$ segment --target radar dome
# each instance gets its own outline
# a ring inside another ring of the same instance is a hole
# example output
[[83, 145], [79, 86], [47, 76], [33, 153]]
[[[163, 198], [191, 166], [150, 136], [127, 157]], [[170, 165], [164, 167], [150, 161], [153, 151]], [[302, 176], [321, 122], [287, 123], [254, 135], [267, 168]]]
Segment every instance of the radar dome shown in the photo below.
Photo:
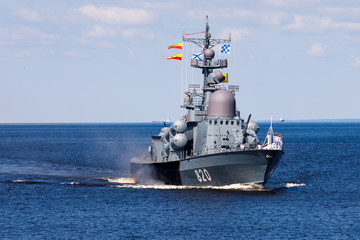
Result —
[[211, 117], [233, 117], [235, 116], [235, 112], [236, 102], [234, 96], [228, 91], [220, 89], [211, 94], [210, 99], [209, 97], [208, 116]]
[[217, 70], [218, 71], [214, 71], [214, 73], [216, 76], [219, 82], [223, 82], [221, 81], [225, 80], [225, 78], [221, 71]]
[[210, 49], [205, 49], [203, 52], [205, 60], [206, 59], [210, 59], [214, 58], [215, 54], [214, 50]]
[[188, 96], [187, 95], [184, 99], [184, 105], [190, 105], [191, 101], [191, 98]]

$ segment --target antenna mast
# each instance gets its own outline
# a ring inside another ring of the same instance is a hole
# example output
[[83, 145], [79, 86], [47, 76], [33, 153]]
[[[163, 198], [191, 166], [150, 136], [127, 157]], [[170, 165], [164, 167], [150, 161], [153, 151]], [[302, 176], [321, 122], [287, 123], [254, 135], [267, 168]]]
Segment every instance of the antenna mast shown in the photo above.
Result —
[[[197, 59], [192, 59], [191, 66], [197, 68], [201, 68], [204, 76], [203, 87], [202, 104], [202, 108], [206, 113], [209, 98], [211, 93], [217, 90], [217, 86], [210, 84], [209, 76], [213, 71], [213, 69], [222, 68], [227, 67], [227, 59], [220, 59], [217, 61], [213, 61], [214, 54], [213, 47], [219, 44], [228, 44], [231, 42], [230, 35], [228, 39], [211, 39], [210, 29], [208, 20], [208, 16], [206, 16], [206, 24], [204, 34], [205, 32], [205, 38], [187, 38], [183, 35], [183, 42], [191, 42], [197, 45], [202, 48], [202, 52], [204, 56], [204, 60], [200, 64]], [[211, 49], [210, 52], [213, 52], [212, 56], [205, 56], [209, 53], [209, 49]]]

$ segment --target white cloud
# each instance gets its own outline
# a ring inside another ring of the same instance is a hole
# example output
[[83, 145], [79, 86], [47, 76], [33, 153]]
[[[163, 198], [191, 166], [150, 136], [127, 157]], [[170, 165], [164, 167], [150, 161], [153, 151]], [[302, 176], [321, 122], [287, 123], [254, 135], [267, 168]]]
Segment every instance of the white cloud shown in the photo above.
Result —
[[40, 16], [39, 12], [25, 8], [20, 8], [13, 12], [13, 15], [17, 16], [25, 20], [26, 21], [31, 21], [29, 22], [37, 21], [41, 19]]
[[35, 41], [39, 43], [53, 43], [58, 37], [55, 35], [47, 34], [38, 29], [26, 26], [18, 26], [4, 29], [0, 29], [0, 40], [3, 44], [12, 45], [16, 44], [16, 42], [24, 40], [31, 40]]
[[95, 25], [90, 29], [88, 30], [83, 34], [88, 37], [100, 38], [105, 37], [112, 37], [116, 35], [116, 30], [111, 27], [107, 26]]
[[144, 8], [148, 9], [165, 10], [174, 9], [179, 10], [177, 9], [182, 8], [186, 5], [183, 4], [179, 4], [178, 2], [137, 2], [133, 1], [138, 4], [136, 5], [140, 5]]
[[14, 55], [16, 57], [22, 58], [27, 57], [33, 56], [32, 55], [32, 53], [30, 51], [26, 50], [22, 50], [22, 51], [15, 52]]
[[318, 3], [320, 2], [321, 4], [321, 0], [284, 0], [265, 0], [265, 2], [266, 4], [278, 7], [299, 7], [308, 5], [313, 6], [318, 2]]
[[284, 6], [288, 5], [289, 1], [283, 0], [265, 0], [265, 3], [269, 5], [278, 6]]
[[277, 25], [281, 24], [284, 20], [289, 18], [289, 15], [287, 13], [276, 11], [251, 11], [239, 8], [217, 8], [210, 11], [200, 10], [188, 10], [186, 13], [188, 17], [194, 18], [198, 18], [207, 15], [211, 16], [211, 20], [215, 19], [218, 20], [222, 20], [226, 19], [231, 20], [232, 23], [235, 20], [247, 20], [251, 23], [269, 25]]
[[136, 55], [134, 53], [132, 49], [128, 48], [127, 50], [128, 54], [128, 57], [131, 59], [135, 60], [136, 59]]
[[11, 41], [0, 41], [0, 46], [6, 46], [15, 45], [15, 42]]
[[107, 24], [130, 25], [138, 25], [147, 24], [153, 20], [155, 16], [152, 12], [144, 9], [121, 8], [119, 7], [97, 7], [93, 5], [85, 5], [78, 9], [78, 11], [85, 15], [89, 18], [99, 22]]
[[285, 13], [279, 12], [267, 12], [269, 13], [260, 14], [260, 18], [264, 24], [278, 25], [282, 23], [284, 20], [289, 18], [289, 15]]
[[[242, 9], [236, 8], [231, 8], [233, 9], [228, 9], [227, 14], [228, 12], [227, 17], [230, 15], [234, 17], [241, 18], [252, 19], [257, 17], [258, 15], [258, 13], [253, 11], [250, 11]], [[222, 9], [217, 9], [218, 11], [222, 11]]]
[[114, 47], [114, 44], [108, 41], [102, 41], [100, 42], [99, 42], [95, 44], [97, 47], [104, 48], [109, 48]]
[[231, 38], [233, 42], [237, 42], [246, 40], [255, 38], [254, 37], [253, 34], [246, 28], [227, 28], [223, 30], [220, 35], [221, 37], [226, 38], [229, 36], [229, 32], [231, 34]]
[[79, 39], [74, 39], [75, 42], [91, 46], [95, 47], [104, 48], [109, 48], [114, 47], [114, 44], [108, 41], [99, 41], [91, 39], [85, 38], [77, 38]]
[[82, 53], [78, 51], [67, 51], [63, 52], [63, 54], [64, 55], [73, 59], [89, 58], [91, 56], [87, 53]]
[[122, 30], [122, 37], [126, 39], [135, 39], [139, 38], [149, 40], [151, 40], [155, 38], [155, 35], [151, 32], [148, 31], [144, 29], [136, 28], [129, 28]]
[[322, 56], [324, 55], [326, 51], [324, 47], [320, 44], [316, 43], [317, 44], [314, 44], [307, 49], [306, 53], [311, 56]]
[[294, 22], [282, 28], [286, 30], [298, 31], [304, 33], [318, 33], [323, 32], [329, 30], [336, 29], [352, 31], [359, 31], [360, 29], [360, 23], [354, 22], [337, 22], [333, 20], [329, 17], [318, 17], [310, 16], [294, 15], [293, 18]]
[[324, 14], [338, 16], [351, 17], [359, 19], [360, 17], [360, 7], [321, 7], [319, 10], [320, 12]]
[[[264, 11], [251, 11], [239, 9], [232, 9], [227, 11], [226, 17], [229, 18], [242, 19], [246, 19], [250, 20], [254, 22], [259, 22], [263, 24], [270, 25], [277, 25], [281, 23], [284, 19], [288, 18], [288, 14], [282, 12]], [[220, 9], [219, 10], [220, 12], [224, 12]], [[219, 15], [222, 16], [222, 14]]]
[[39, 11], [26, 8], [20, 8], [12, 12], [12, 16], [13, 15], [22, 19], [28, 22], [37, 22], [42, 20], [46, 20], [50, 19], [54, 20], [54, 13], [48, 10], [44, 11]]
[[63, 54], [66, 56], [73, 58], [79, 58], [80, 56], [80, 54], [78, 52], [74, 51], [65, 51]]
[[354, 66], [358, 68], [360, 68], [360, 58], [358, 58], [354, 60]]
[[338, 23], [337, 26], [338, 28], [352, 31], [359, 31], [360, 29], [360, 23], [350, 22], [344, 22], [342, 23]]
[[199, 21], [199, 20], [204, 21], [204, 16], [210, 16], [210, 21], [214, 20], [216, 17], [215, 11], [213, 12], [209, 12], [208, 10], [202, 9], [189, 9], [191, 10], [186, 10], [184, 18], [185, 17], [187, 19], [192, 18], [190, 19], [195, 19]]
[[322, 32], [332, 27], [335, 23], [328, 17], [321, 18], [317, 17], [309, 16], [294, 15], [293, 18], [294, 22], [284, 27], [283, 29], [287, 30], [291, 30], [303, 32]]
[[[111, 26], [95, 25], [92, 28], [84, 32], [84, 35], [87, 37], [96, 38], [100, 38], [113, 37], [119, 34], [120, 34], [122, 38], [127, 39], [142, 39], [151, 40], [155, 38], [155, 34], [145, 29], [139, 28], [125, 28], [125, 29], [110, 27]], [[112, 43], [106, 42], [99, 43], [95, 43], [91, 41], [82, 39], [81, 43], [86, 43], [92, 45], [94, 45], [100, 47], [112, 47], [113, 45]]]
[[346, 44], [352, 44], [356, 43], [354, 44], [359, 44], [360, 42], [360, 36], [348, 35], [346, 35]]

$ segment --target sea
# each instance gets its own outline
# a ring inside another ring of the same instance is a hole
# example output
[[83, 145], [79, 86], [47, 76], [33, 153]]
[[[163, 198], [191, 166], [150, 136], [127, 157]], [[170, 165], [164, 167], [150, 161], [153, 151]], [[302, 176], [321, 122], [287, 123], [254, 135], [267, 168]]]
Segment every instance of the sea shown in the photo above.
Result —
[[[156, 135], [162, 127], [163, 123], [56, 124], [0, 124], [0, 239], [360, 239], [360, 122], [278, 122], [273, 124], [274, 131], [283, 134], [284, 154], [274, 174], [265, 186], [235, 184], [230, 186], [201, 188], [188, 186], [150, 185], [136, 185], [130, 177], [130, 160], [134, 157], [147, 156], [152, 134]], [[259, 139], [264, 139], [270, 123], [260, 123]]]

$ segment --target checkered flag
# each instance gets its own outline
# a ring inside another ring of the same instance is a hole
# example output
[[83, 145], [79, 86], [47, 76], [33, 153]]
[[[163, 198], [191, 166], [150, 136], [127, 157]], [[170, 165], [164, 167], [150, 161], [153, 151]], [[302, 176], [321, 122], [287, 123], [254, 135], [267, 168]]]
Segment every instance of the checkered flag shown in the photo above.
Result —
[[223, 45], [221, 48], [221, 53], [229, 54], [230, 52], [230, 45]]

